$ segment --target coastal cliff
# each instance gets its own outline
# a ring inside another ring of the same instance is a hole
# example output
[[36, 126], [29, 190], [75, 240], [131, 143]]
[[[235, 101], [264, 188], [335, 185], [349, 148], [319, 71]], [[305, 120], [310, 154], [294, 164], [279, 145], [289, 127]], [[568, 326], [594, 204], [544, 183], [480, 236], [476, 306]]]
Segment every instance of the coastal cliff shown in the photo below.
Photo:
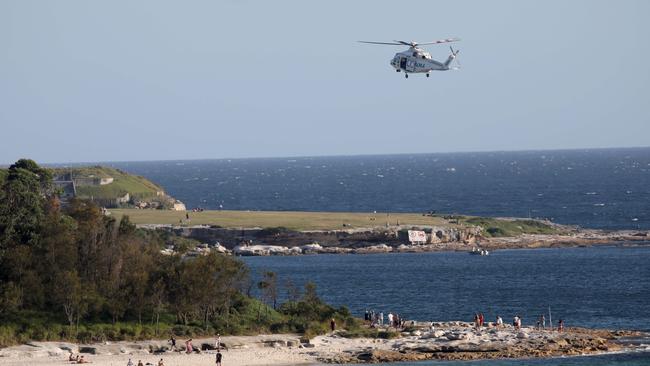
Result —
[[[204, 254], [211, 251], [247, 256], [318, 254], [359, 254], [452, 251], [470, 251], [476, 248], [488, 250], [525, 248], [570, 247], [609, 244], [637, 245], [650, 242], [650, 233], [642, 231], [620, 231], [610, 232], [586, 229], [558, 230], [558, 234], [521, 234], [510, 237], [490, 237], [485, 235], [484, 229], [478, 226], [466, 227], [400, 227], [317, 231], [300, 231], [284, 229], [267, 229], [255, 228], [233, 229], [203, 226], [185, 227], [166, 225], [152, 225], [147, 224], [139, 226], [148, 229], [165, 231], [181, 237], [193, 239], [204, 244], [196, 250]], [[410, 243], [406, 234], [409, 229], [427, 230], [427, 242], [415, 244]]]

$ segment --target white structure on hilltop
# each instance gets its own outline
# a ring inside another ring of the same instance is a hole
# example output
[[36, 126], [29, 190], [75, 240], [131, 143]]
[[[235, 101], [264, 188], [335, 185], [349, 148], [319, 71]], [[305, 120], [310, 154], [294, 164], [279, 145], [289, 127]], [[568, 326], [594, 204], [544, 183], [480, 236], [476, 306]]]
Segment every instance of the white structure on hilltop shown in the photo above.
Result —
[[186, 207], [184, 203], [179, 200], [176, 200], [173, 204], [171, 209], [175, 211], [186, 211]]

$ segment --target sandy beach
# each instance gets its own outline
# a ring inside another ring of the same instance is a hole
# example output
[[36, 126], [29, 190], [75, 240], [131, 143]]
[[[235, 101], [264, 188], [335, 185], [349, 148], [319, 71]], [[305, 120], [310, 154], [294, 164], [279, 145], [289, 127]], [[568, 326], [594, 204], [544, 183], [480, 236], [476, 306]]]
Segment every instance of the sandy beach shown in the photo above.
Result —
[[[101, 344], [84, 345], [56, 342], [35, 342], [24, 345], [7, 348], [0, 350], [0, 365], [36, 365], [49, 366], [71, 364], [76, 364], [67, 360], [71, 349], [77, 354], [82, 347], [92, 348], [98, 354], [82, 353], [84, 357], [94, 365], [107, 366], [126, 365], [130, 358], [136, 366], [139, 359], [146, 365], [155, 365], [162, 358], [165, 366], [200, 365], [214, 365], [216, 351], [203, 351], [199, 354], [187, 354], [183, 352], [165, 352], [161, 354], [150, 353], [150, 347], [157, 347], [169, 344], [164, 341], [146, 341], [142, 342], [109, 342]], [[223, 358], [223, 365], [289, 365], [312, 364], [316, 363], [314, 357], [308, 355], [306, 349], [300, 349], [296, 346], [286, 346], [287, 342], [298, 342], [298, 336], [292, 335], [261, 335], [242, 337], [223, 337], [223, 342], [229, 345], [229, 350], [222, 350]], [[195, 339], [193, 345], [200, 347], [202, 343], [214, 344], [215, 339]]]

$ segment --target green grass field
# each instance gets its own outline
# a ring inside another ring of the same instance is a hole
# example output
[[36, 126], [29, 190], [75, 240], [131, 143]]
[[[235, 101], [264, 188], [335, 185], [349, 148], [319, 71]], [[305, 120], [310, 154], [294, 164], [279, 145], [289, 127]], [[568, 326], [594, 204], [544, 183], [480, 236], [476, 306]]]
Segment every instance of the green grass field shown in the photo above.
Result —
[[[249, 228], [256, 227], [267, 228], [284, 227], [291, 230], [331, 230], [385, 226], [388, 220], [390, 225], [406, 225], [457, 226], [440, 217], [423, 216], [422, 214], [409, 214], [405, 213], [395, 214], [377, 213], [321, 212], [285, 212], [263, 211], [205, 211], [203, 212], [189, 212], [190, 220], [188, 225], [216, 225], [227, 228]], [[127, 214], [135, 224], [178, 224], [185, 220], [185, 212], [161, 210], [112, 209], [109, 211], [117, 218]]]
[[418, 226], [456, 227], [479, 226], [483, 227], [485, 236], [497, 237], [516, 236], [523, 234], [555, 234], [560, 233], [559, 229], [540, 221], [523, 219], [515, 220], [466, 216], [455, 216], [451, 221], [439, 216], [425, 216], [421, 214], [409, 213], [376, 213], [326, 212], [265, 211], [217, 211], [189, 212], [190, 222], [185, 220], [186, 211], [126, 209], [111, 209], [110, 212], [118, 219], [127, 214], [133, 223], [140, 224], [211, 225], [227, 228], [275, 228], [282, 227], [297, 231], [320, 230], [335, 230], [376, 227], [385, 227], [387, 222], [391, 225]]
[[508, 237], [517, 236], [523, 234], [553, 234], [558, 233], [558, 229], [540, 221], [527, 219], [507, 220], [493, 218], [479, 217], [469, 217], [461, 221], [467, 224], [484, 227], [484, 236], [495, 237]]

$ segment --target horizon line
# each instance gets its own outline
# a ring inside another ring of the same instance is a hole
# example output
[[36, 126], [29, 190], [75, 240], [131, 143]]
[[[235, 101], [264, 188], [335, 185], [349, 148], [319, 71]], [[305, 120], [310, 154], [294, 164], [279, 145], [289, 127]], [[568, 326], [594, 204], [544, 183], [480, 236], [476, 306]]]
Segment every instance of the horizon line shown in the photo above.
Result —
[[[53, 165], [58, 166], [72, 164], [70, 165], [113, 163], [138, 163], [161, 162], [176, 162], [199, 161], [228, 160], [250, 160], [312, 158], [334, 158], [357, 157], [388, 156], [440, 155], [461, 154], [476, 154], [499, 153], [550, 152], [573, 151], [613, 150], [628, 150], [645, 149], [650, 148], [650, 146], [632, 146], [630, 147], [599, 147], [544, 149], [503, 150], [485, 150], [436, 152], [398, 153], [371, 153], [349, 154], [303, 155], [276, 156], [262, 157], [257, 156], [245, 157], [194, 158], [164, 159], [157, 160], [155, 159], [149, 160], [108, 160], [90, 161], [68, 162], [61, 162], [37, 163], [44, 166]], [[14, 163], [0, 163], [1, 168], [7, 167]], [[22, 158], [31, 159], [27, 157]]]

